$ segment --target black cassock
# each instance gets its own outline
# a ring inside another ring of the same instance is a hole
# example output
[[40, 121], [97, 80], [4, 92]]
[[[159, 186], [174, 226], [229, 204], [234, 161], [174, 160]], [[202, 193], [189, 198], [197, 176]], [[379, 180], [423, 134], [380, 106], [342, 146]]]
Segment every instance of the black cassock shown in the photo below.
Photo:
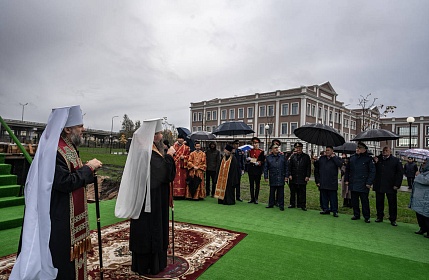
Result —
[[[227, 186], [226, 186], [224, 199], [218, 199], [218, 204], [230, 205], [234, 205], [235, 203], [235, 191], [236, 185], [240, 183], [239, 179], [241, 175], [239, 171], [238, 162], [236, 158], [236, 157], [231, 154], [232, 157], [229, 169], [227, 182]], [[219, 176], [219, 171], [222, 163], [222, 159], [218, 167], [217, 172], [217, 176]], [[219, 181], [219, 178], [217, 178], [217, 181]]]
[[140, 274], [157, 274], [167, 266], [167, 252], [169, 241], [169, 194], [170, 190], [169, 183], [174, 180], [176, 170], [173, 158], [169, 155], [162, 156], [156, 152], [152, 151], [150, 167], [151, 184], [150, 188], [151, 206], [151, 213], [144, 213], [145, 204], [143, 205], [142, 210], [138, 219], [131, 219], [130, 228], [130, 238], [129, 245], [132, 252], [132, 270]]

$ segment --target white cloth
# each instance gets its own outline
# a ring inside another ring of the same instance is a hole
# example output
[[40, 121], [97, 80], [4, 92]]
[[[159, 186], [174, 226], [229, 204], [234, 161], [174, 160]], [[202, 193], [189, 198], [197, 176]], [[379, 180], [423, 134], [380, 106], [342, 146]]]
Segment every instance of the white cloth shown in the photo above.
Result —
[[151, 213], [150, 188], [150, 163], [151, 159], [154, 134], [162, 130], [162, 119], [144, 120], [142, 125], [138, 130], [134, 132], [122, 177], [115, 208], [115, 216], [119, 218], [128, 218], [137, 219], [140, 215], [144, 202], [145, 206], [144, 212]]
[[10, 279], [55, 279], [57, 274], [57, 269], [53, 266], [51, 253], [49, 247], [49, 242], [51, 230], [50, 211], [50, 207], [51, 193], [55, 170], [57, 149], [60, 135], [68, 119], [70, 107], [54, 109], [49, 117], [47, 125], [41, 137], [36, 154], [28, 172], [24, 193], [25, 195], [25, 212], [22, 236], [22, 244], [21, 251], [11, 272]]

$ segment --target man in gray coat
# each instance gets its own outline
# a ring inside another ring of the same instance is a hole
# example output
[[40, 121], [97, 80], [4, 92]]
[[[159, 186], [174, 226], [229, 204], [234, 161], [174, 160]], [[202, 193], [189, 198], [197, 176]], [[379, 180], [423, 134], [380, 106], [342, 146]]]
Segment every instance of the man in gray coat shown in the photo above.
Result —
[[383, 221], [384, 213], [384, 202], [385, 196], [387, 196], [389, 211], [389, 219], [392, 226], [397, 226], [396, 220], [397, 216], [397, 191], [400, 187], [402, 183], [403, 171], [402, 165], [399, 159], [391, 155], [391, 149], [387, 146], [382, 149], [382, 154], [375, 158], [376, 175], [373, 188], [376, 194], [376, 199], [377, 219], [374, 221], [378, 223]]

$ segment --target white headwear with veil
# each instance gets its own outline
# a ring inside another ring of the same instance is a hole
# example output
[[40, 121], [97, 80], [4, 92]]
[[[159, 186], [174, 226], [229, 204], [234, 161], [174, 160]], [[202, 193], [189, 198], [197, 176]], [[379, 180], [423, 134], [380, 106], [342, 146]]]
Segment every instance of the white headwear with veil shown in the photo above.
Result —
[[129, 153], [126, 161], [119, 190], [115, 208], [115, 215], [119, 218], [129, 218], [138, 219], [144, 203], [145, 207], [144, 212], [151, 213], [150, 188], [150, 164], [152, 152], [153, 141], [155, 133], [163, 130], [162, 123], [162, 119], [144, 120], [142, 126], [134, 132], [130, 147]]
[[49, 247], [49, 242], [51, 230], [50, 211], [50, 207], [51, 193], [55, 170], [57, 149], [60, 136], [64, 127], [70, 127], [83, 124], [82, 112], [80, 106], [76, 106], [57, 108], [53, 109], [49, 117], [48, 122], [40, 139], [34, 160], [33, 160], [28, 173], [24, 191], [25, 199], [25, 211], [22, 235], [22, 244], [20, 253], [10, 275], [10, 279], [55, 279], [57, 274], [57, 269], [53, 266], [51, 253]]

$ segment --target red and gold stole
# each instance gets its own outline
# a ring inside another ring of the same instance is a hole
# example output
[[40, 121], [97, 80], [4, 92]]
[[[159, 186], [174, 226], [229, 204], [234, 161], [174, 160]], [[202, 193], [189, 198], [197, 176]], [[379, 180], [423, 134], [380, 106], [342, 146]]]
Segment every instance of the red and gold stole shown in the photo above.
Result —
[[[86, 188], [82, 187], [69, 194], [70, 214], [70, 228], [71, 242], [70, 261], [75, 261], [75, 265], [76, 279], [87, 279], [87, 256], [86, 252], [92, 250], [90, 235], [87, 206], [86, 193]], [[62, 155], [66, 162], [70, 171], [73, 172], [83, 166], [82, 162], [78, 155], [76, 150], [71, 142], [66, 138], [61, 137], [58, 146], [58, 152]]]
[[223, 200], [225, 196], [225, 192], [227, 184], [229, 171], [232, 157], [232, 153], [227, 160], [225, 156], [222, 159], [219, 171], [218, 180], [217, 179], [216, 189], [214, 197]]

